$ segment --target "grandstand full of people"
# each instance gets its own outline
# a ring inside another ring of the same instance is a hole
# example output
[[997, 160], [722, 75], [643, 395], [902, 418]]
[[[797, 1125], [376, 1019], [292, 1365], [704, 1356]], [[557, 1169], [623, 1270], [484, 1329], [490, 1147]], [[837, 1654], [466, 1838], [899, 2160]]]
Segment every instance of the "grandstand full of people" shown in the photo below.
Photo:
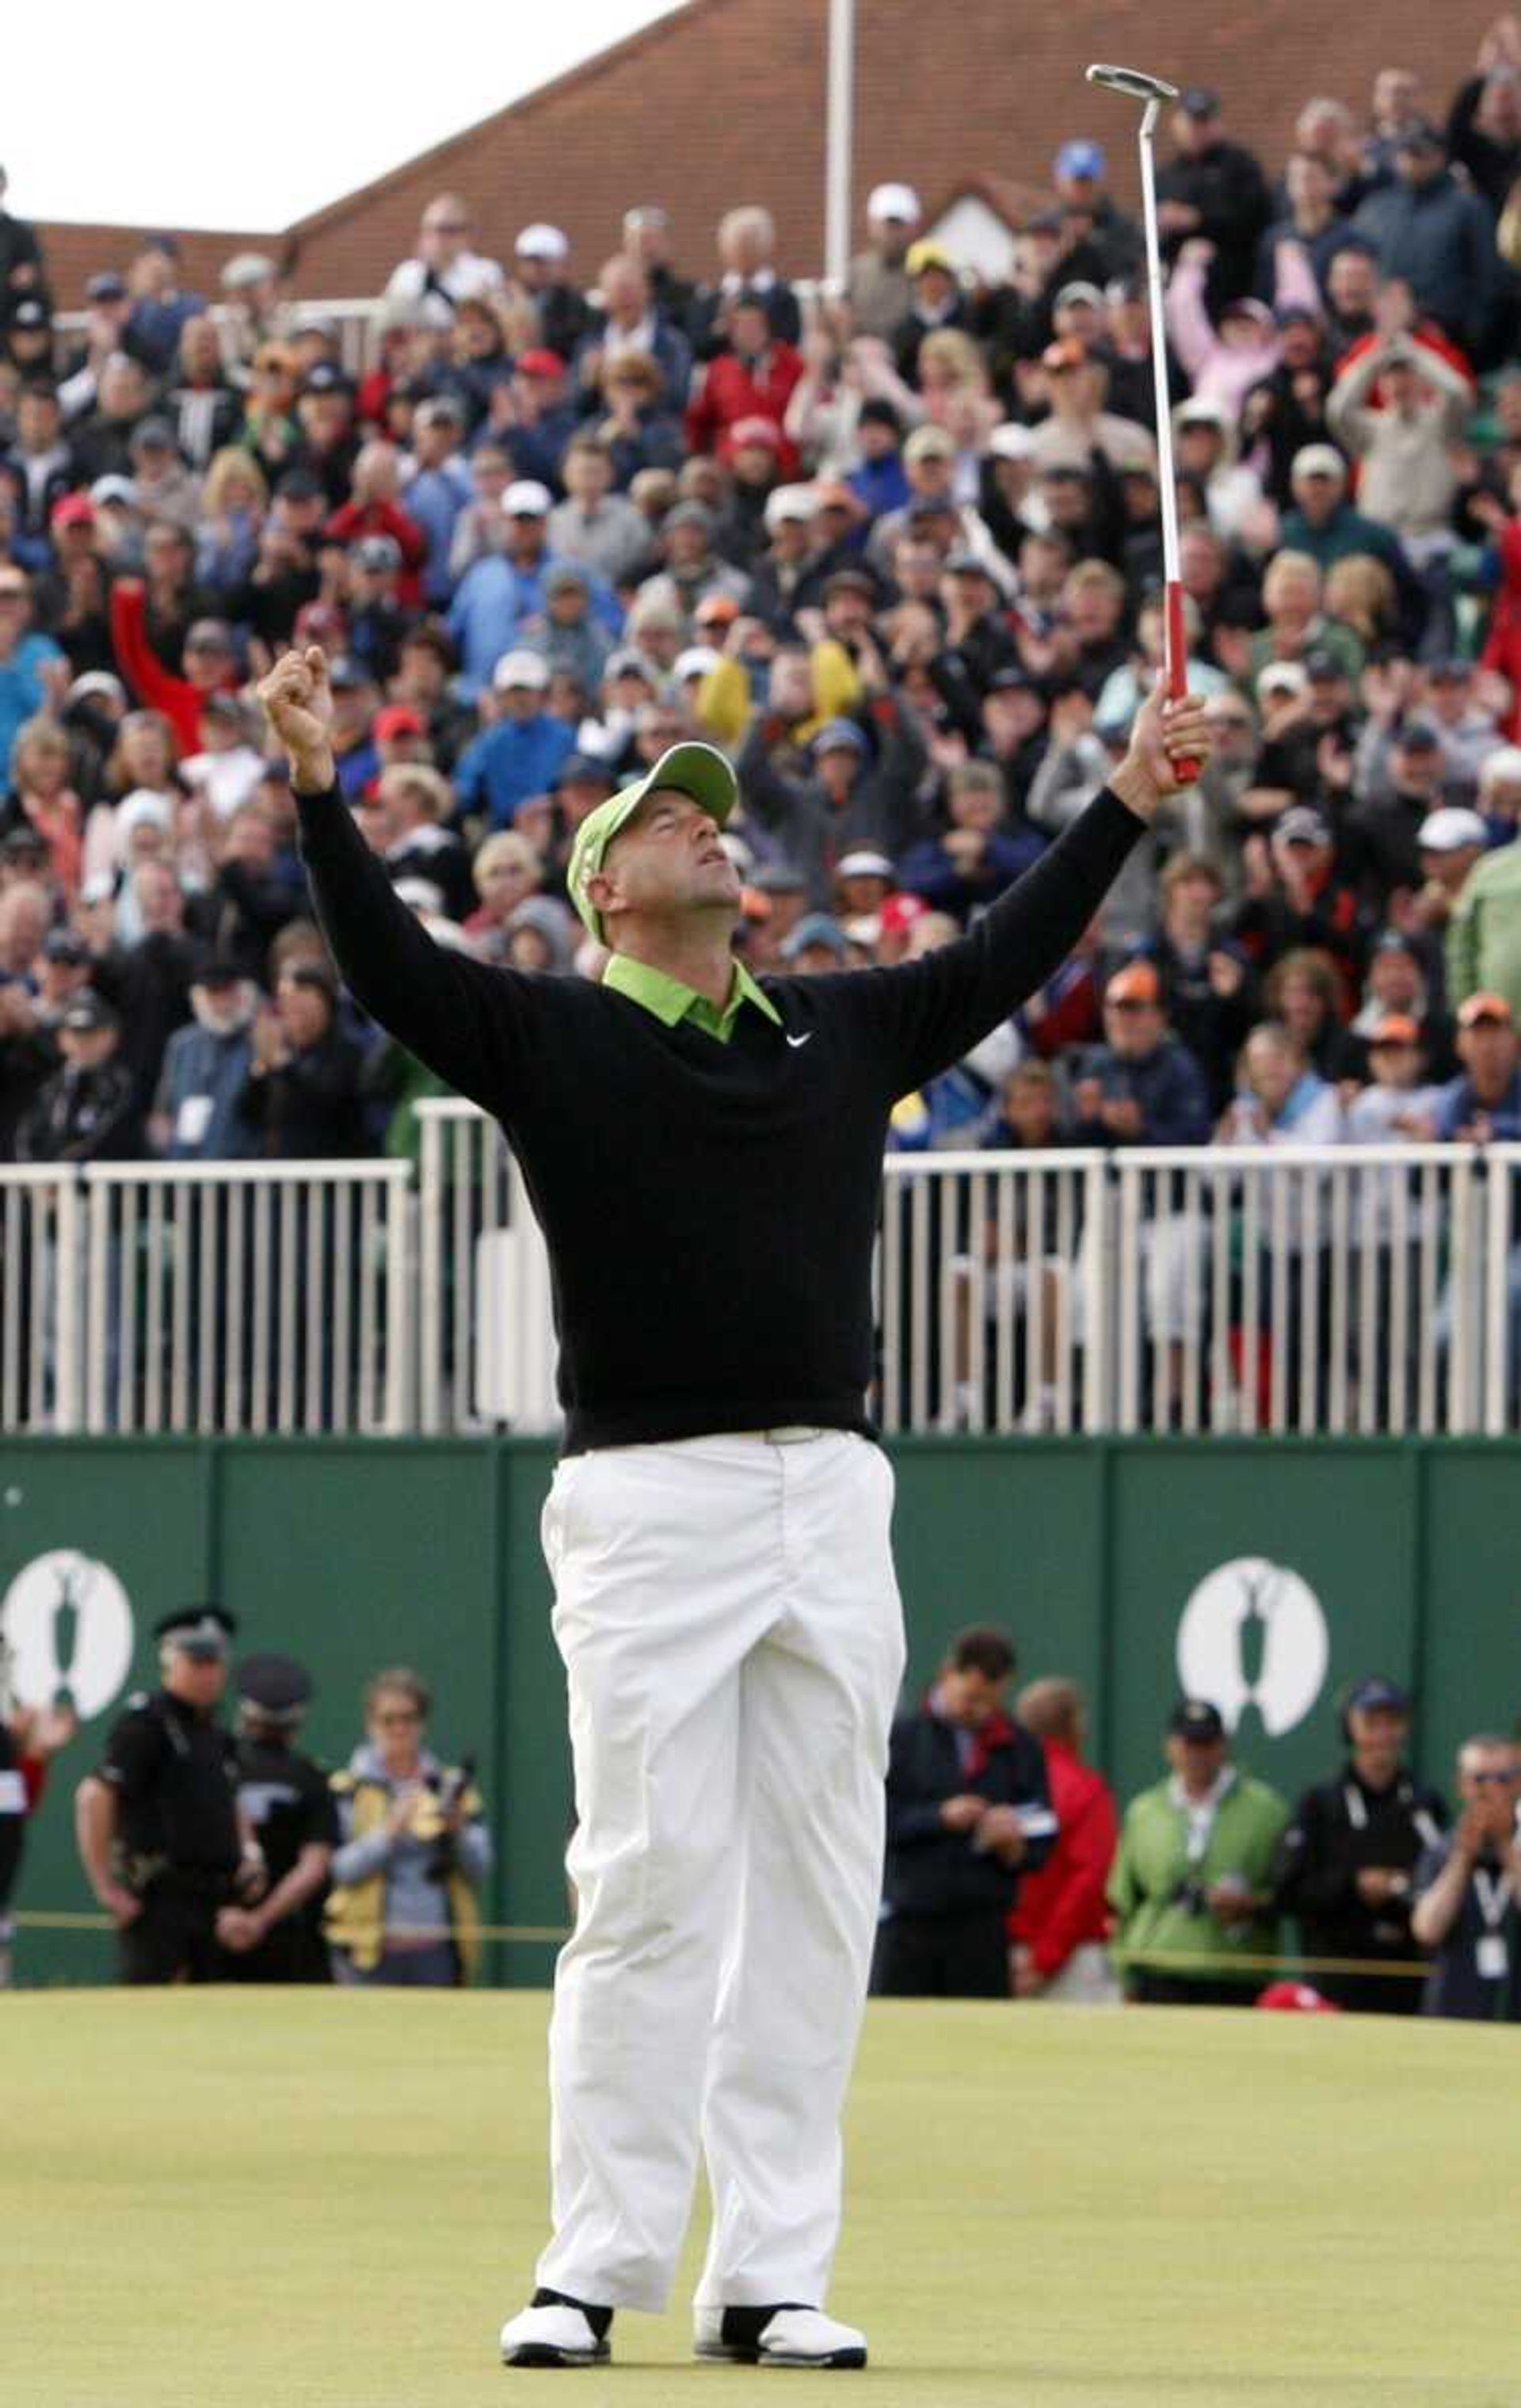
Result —
[[[597, 977], [603, 962], [566, 901], [568, 846], [587, 811], [681, 736], [701, 735], [736, 760], [744, 799], [725, 836], [745, 882], [739, 945], [752, 968], [828, 972], [893, 963], [951, 941], [1082, 810], [1118, 756], [1161, 652], [1160, 540], [1153, 380], [1139, 227], [1113, 198], [1098, 118], [1076, 103], [1041, 208], [1019, 229], [1007, 281], [980, 281], [929, 232], [911, 181], [877, 186], [844, 291], [788, 282], [763, 208], [731, 208], [708, 258], [672, 259], [665, 213], [635, 195], [606, 259], [576, 263], [555, 225], [525, 224], [508, 261], [478, 251], [467, 195], [438, 194], [378, 303], [371, 365], [351, 375], [338, 326], [282, 295], [272, 262], [235, 258], [216, 296], [185, 290], [171, 236], [97, 265], [78, 339], [56, 325], [46, 253], [22, 219], [0, 216], [0, 1160], [291, 1159], [411, 1152], [429, 1076], [365, 1021], [339, 987], [308, 909], [289, 788], [251, 695], [285, 646], [320, 641], [330, 658], [341, 787], [369, 842], [438, 942], [550, 977]], [[1521, 1139], [1521, 27], [1503, 18], [1444, 92], [1387, 66], [1359, 108], [1309, 95], [1279, 157], [1244, 150], [1220, 94], [1190, 88], [1169, 112], [1159, 190], [1192, 682], [1213, 720], [1214, 758], [1148, 834], [1072, 960], [993, 1041], [897, 1110], [899, 1148]]]

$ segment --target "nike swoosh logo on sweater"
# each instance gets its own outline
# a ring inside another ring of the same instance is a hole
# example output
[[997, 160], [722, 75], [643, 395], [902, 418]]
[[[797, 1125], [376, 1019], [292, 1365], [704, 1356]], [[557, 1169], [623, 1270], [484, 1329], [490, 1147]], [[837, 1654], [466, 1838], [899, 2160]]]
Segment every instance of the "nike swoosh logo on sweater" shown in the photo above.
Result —
[[800, 1035], [786, 1034], [786, 1041], [789, 1046], [796, 1049], [804, 1045], [811, 1040], [813, 1032], [810, 1031]]

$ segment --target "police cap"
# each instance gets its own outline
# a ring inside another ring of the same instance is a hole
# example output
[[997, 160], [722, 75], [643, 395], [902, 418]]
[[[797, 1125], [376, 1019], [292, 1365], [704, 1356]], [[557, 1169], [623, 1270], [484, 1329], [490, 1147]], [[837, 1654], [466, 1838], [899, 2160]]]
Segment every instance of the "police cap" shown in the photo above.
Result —
[[238, 1699], [265, 1720], [277, 1723], [298, 1721], [311, 1697], [313, 1684], [309, 1671], [294, 1659], [274, 1652], [247, 1656], [235, 1670], [234, 1684]]
[[208, 1604], [199, 1603], [177, 1608], [161, 1617], [152, 1628], [155, 1639], [200, 1657], [225, 1657], [229, 1652], [229, 1643], [237, 1627], [236, 1617], [222, 1609]]

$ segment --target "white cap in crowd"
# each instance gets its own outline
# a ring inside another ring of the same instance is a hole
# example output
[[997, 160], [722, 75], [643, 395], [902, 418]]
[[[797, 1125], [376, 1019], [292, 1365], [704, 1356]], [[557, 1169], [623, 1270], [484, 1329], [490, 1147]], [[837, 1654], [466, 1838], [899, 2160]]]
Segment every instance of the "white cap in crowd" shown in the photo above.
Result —
[[794, 483], [775, 487], [767, 498], [764, 516], [767, 526], [773, 530], [783, 523], [811, 523], [815, 513], [814, 489], [809, 484]]
[[1309, 677], [1302, 664], [1293, 661], [1269, 662], [1256, 676], [1256, 691], [1259, 696], [1275, 694], [1301, 696], [1309, 692]]
[[911, 186], [899, 182], [885, 182], [875, 187], [869, 194], [867, 205], [868, 220], [874, 222], [919, 223], [923, 213], [919, 196]]
[[223, 289], [232, 292], [247, 289], [274, 279], [280, 274], [276, 262], [265, 254], [250, 251], [237, 253], [226, 262], [221, 272], [221, 281]]
[[514, 247], [516, 255], [557, 264], [568, 258], [570, 246], [567, 237], [561, 229], [546, 222], [536, 222], [524, 228], [517, 236]]
[[119, 843], [124, 846], [131, 835], [140, 826], [151, 825], [167, 835], [173, 827], [172, 806], [164, 795], [152, 789], [139, 788], [129, 793], [116, 810], [114, 831]]
[[1479, 782], [1481, 793], [1488, 793], [1498, 785], [1521, 781], [1521, 745], [1499, 745], [1486, 755], [1480, 768]]
[[674, 664], [672, 675], [678, 683], [684, 682], [691, 678], [707, 675], [719, 665], [722, 655], [710, 646], [691, 646], [679, 654]]
[[1297, 482], [1301, 479], [1321, 476], [1344, 484], [1347, 473], [1346, 464], [1341, 453], [1328, 443], [1313, 443], [1302, 447], [1295, 453], [1291, 466], [1291, 482]]
[[550, 666], [542, 655], [523, 647], [505, 653], [496, 663], [493, 675], [493, 685], [497, 692], [505, 692], [514, 688], [526, 688], [538, 691], [546, 690], [550, 681]]
[[552, 495], [541, 482], [532, 480], [518, 480], [509, 484], [502, 496], [501, 508], [505, 516], [547, 516], [552, 507]]
[[1478, 811], [1463, 807], [1444, 806], [1428, 814], [1420, 824], [1417, 838], [1419, 850], [1442, 853], [1452, 853], [1471, 845], [1483, 848], [1487, 843], [1487, 827]]

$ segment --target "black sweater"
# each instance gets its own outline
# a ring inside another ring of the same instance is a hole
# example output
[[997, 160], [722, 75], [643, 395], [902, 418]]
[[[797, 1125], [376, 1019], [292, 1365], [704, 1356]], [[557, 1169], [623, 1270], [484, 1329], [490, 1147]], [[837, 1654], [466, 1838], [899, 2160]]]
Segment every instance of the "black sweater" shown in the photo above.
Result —
[[888, 1116], [897, 1100], [956, 1061], [1045, 982], [1071, 948], [1140, 835], [1142, 823], [1106, 790], [960, 942], [898, 968], [764, 982], [785, 1026], [742, 1009], [726, 1045], [687, 1022], [668, 1028], [636, 1000], [589, 981], [516, 973], [437, 947], [403, 904], [335, 791], [299, 799], [303, 850], [318, 913], [344, 978], [360, 1005], [438, 1077], [499, 1120], [517, 1155], [550, 1251], [567, 1452], [801, 1423], [868, 1432], [863, 1398], [872, 1376], [871, 1264]]

